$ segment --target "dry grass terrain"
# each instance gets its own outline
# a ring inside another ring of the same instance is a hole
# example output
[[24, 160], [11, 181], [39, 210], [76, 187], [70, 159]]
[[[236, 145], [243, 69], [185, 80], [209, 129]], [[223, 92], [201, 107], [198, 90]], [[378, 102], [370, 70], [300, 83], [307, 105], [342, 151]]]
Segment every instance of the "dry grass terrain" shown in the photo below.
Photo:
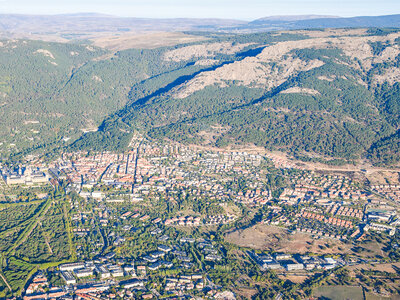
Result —
[[399, 172], [385, 171], [378, 171], [380, 172], [374, 172], [370, 173], [367, 177], [371, 184], [374, 185], [385, 185], [387, 184], [396, 185], [400, 184]]
[[182, 33], [178, 32], [152, 32], [148, 33], [131, 33], [115, 34], [92, 38], [94, 45], [100, 47], [115, 51], [130, 49], [134, 48], [141, 49], [153, 49], [161, 47], [178, 45], [179, 44], [190, 43], [205, 40], [205, 38], [200, 36], [195, 36]]
[[287, 275], [278, 275], [279, 278], [283, 280], [288, 280], [294, 283], [302, 283], [310, 277], [305, 275], [304, 276], [289, 274]]
[[256, 226], [242, 230], [237, 230], [226, 235], [225, 240], [230, 243], [245, 247], [249, 247], [254, 249], [267, 250], [267, 251], [272, 250], [279, 252], [292, 253], [295, 248], [297, 253], [303, 254], [309, 252], [320, 254], [338, 253], [345, 251], [350, 251], [351, 246], [337, 240], [327, 239], [321, 239], [315, 240], [310, 235], [301, 233], [290, 234], [287, 230], [278, 227], [259, 224]]
[[368, 264], [353, 266], [349, 267], [349, 270], [355, 270], [353, 271], [360, 270], [370, 270], [379, 271], [383, 272], [396, 273], [395, 267], [396, 268], [400, 269], [400, 263], [388, 263], [386, 264], [378, 264], [374, 265]]

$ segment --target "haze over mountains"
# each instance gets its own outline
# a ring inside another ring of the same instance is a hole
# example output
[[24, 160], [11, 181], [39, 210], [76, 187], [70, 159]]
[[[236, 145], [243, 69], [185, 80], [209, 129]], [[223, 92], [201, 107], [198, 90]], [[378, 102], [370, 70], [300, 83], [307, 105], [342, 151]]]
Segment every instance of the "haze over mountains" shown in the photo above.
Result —
[[258, 19], [250, 22], [240, 20], [218, 19], [155, 19], [133, 18], [124, 18], [101, 14], [91, 13], [82, 13], [78, 14], [50, 15], [26, 15], [6, 14], [0, 15], [0, 37], [5, 38], [27, 38], [60, 41], [66, 41], [80, 39], [90, 39], [109, 34], [140, 33], [152, 31], [214, 31], [232, 33], [246, 33], [276, 30], [311, 29], [361, 27], [400, 27], [400, 15], [372, 16], [345, 18], [333, 16], [312, 15], [292, 16], [275, 16]]

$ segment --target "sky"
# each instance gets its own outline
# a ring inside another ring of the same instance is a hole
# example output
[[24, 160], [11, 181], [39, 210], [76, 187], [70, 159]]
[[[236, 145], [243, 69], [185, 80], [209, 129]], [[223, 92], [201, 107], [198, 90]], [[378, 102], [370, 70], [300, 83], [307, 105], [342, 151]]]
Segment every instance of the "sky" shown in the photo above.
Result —
[[0, 13], [39, 14], [56, 14], [86, 12], [92, 12], [108, 14], [125, 17], [173, 18], [179, 17], [198, 18], [217, 18], [251, 20], [267, 16], [282, 15], [302, 15], [307, 14], [330, 15], [347, 17], [351, 16], [400, 14], [400, 0], [67, 0], [0, 0]]

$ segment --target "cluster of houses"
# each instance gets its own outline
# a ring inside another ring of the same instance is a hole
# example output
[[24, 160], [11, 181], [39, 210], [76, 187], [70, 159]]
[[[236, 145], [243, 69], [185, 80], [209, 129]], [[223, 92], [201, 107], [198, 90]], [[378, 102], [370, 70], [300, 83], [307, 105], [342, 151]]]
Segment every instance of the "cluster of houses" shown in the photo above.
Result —
[[62, 297], [66, 295], [66, 291], [59, 287], [50, 287], [47, 277], [41, 272], [38, 272], [32, 279], [27, 287], [25, 291], [25, 295], [23, 298], [24, 300], [43, 299], [54, 299]]
[[194, 274], [192, 275], [182, 275], [174, 277], [167, 277], [166, 280], [164, 288], [165, 291], [174, 293], [175, 294], [180, 294], [181, 291], [193, 290], [194, 289], [202, 290], [205, 286], [205, 278], [200, 274]]
[[197, 216], [182, 216], [178, 217], [175, 217], [168, 219], [165, 220], [164, 223], [165, 226], [171, 226], [175, 225], [182, 226], [199, 226], [203, 223], [201, 223], [201, 218]]
[[298, 214], [298, 216], [306, 219], [312, 219], [325, 223], [337, 226], [348, 228], [352, 228], [353, 226], [352, 222], [350, 221], [332, 217], [326, 217], [323, 215], [317, 214], [312, 212], [304, 211], [302, 213]]
[[234, 215], [226, 214], [227, 215], [222, 215], [208, 216], [205, 218], [204, 223], [206, 225], [216, 225], [227, 224], [235, 221], [238, 218]]
[[388, 184], [384, 185], [372, 185], [371, 188], [374, 192], [381, 194], [383, 196], [395, 201], [400, 201], [400, 185], [391, 185]]
[[345, 206], [341, 206], [341, 205], [336, 204], [329, 207], [328, 207], [327, 211], [329, 214], [343, 216], [347, 217], [356, 218], [362, 220], [364, 215], [362, 210], [361, 209], [353, 208]]
[[[68, 180], [71, 184], [69, 189], [77, 191], [82, 197], [113, 202], [122, 202], [128, 200], [123, 197], [114, 198], [97, 188], [101, 186], [106, 186], [118, 189], [124, 188], [132, 190], [127, 199], [133, 202], [141, 201], [147, 195], [153, 191], [159, 193], [165, 193], [169, 190], [201, 187], [203, 196], [212, 197], [220, 200], [233, 198], [238, 202], [254, 205], [263, 205], [272, 199], [271, 191], [265, 189], [264, 179], [255, 171], [266, 157], [245, 152], [207, 151], [180, 145], [162, 145], [155, 143], [144, 142], [140, 143], [133, 143], [137, 146], [127, 153], [117, 154], [109, 152], [96, 153], [91, 155], [81, 152], [64, 154], [50, 165], [50, 173], [54, 178]], [[246, 191], [237, 193], [224, 188], [214, 176], [218, 174], [223, 177], [230, 176], [236, 177], [243, 174], [251, 183]]]

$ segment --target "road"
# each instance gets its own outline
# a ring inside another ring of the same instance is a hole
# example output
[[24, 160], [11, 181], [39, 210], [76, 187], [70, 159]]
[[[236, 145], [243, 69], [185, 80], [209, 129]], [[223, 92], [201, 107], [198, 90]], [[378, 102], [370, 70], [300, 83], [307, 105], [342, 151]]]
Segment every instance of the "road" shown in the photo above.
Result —
[[140, 148], [143, 143], [143, 140], [145, 139], [142, 139], [139, 144], [137, 148], [135, 160], [134, 172], [132, 188], [132, 192], [133, 194], [134, 187], [136, 183], [137, 169], [138, 159], [139, 161]]

